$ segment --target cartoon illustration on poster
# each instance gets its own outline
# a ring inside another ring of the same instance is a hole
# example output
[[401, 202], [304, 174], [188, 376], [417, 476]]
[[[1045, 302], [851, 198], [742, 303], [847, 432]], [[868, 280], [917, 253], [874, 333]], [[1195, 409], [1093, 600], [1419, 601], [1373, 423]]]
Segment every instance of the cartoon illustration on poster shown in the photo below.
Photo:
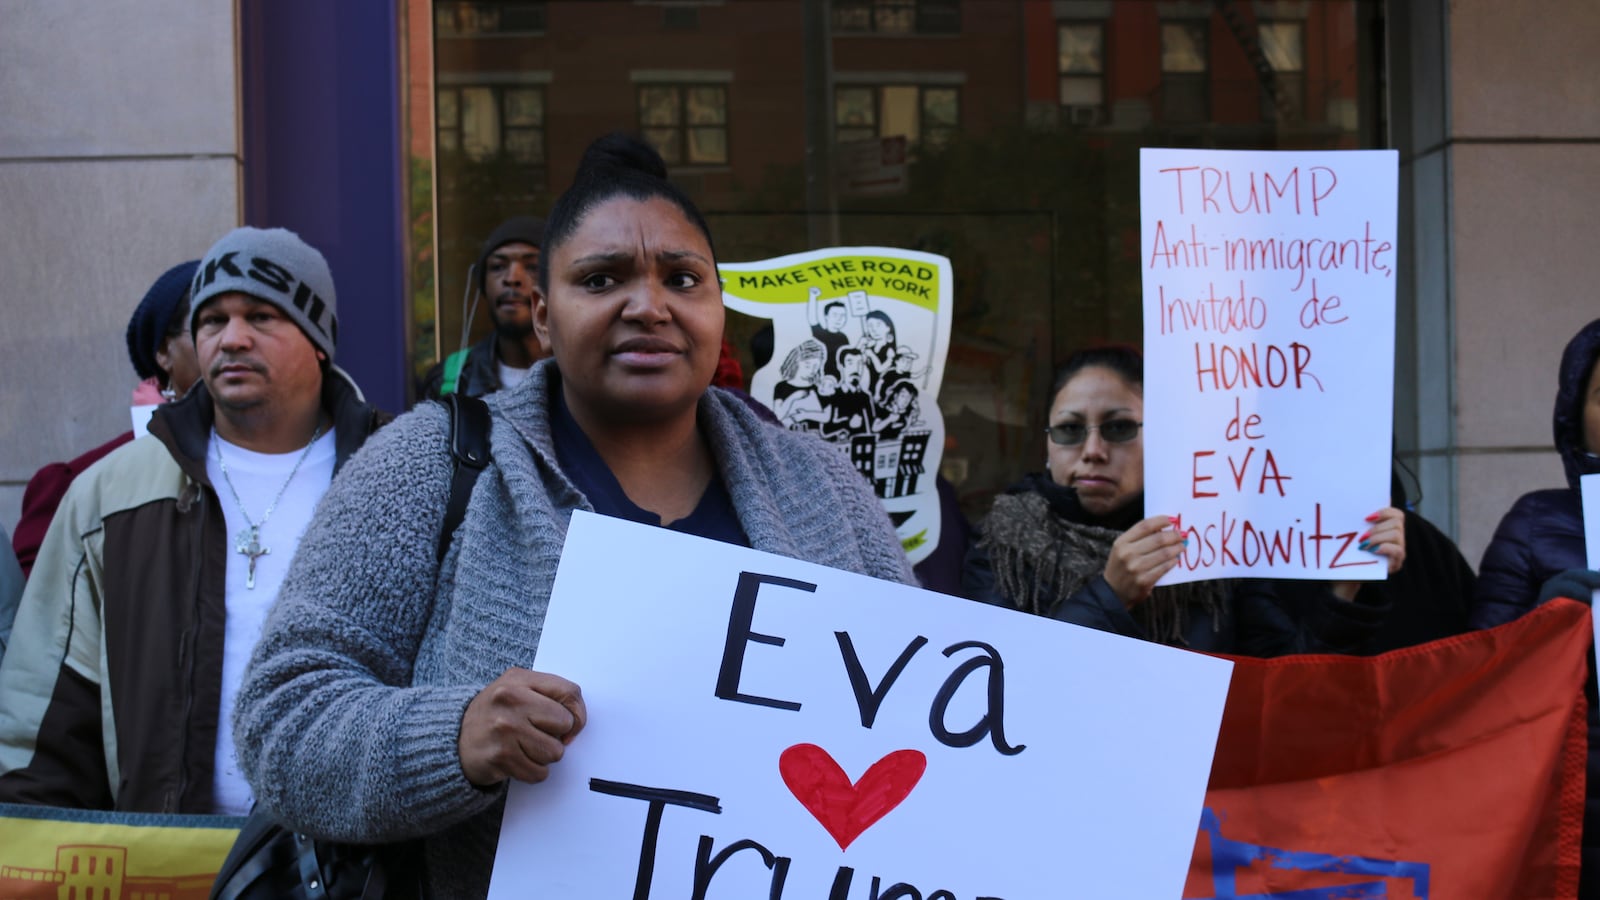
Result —
[[772, 321], [774, 351], [770, 363], [754, 373], [750, 392], [791, 429], [813, 433], [837, 446], [870, 481], [884, 503], [912, 562], [923, 560], [938, 545], [940, 518], [935, 478], [941, 459], [946, 429], [937, 402], [949, 343], [952, 281], [949, 259], [932, 254], [881, 247], [828, 248], [761, 261], [722, 265], [725, 304], [736, 311]]

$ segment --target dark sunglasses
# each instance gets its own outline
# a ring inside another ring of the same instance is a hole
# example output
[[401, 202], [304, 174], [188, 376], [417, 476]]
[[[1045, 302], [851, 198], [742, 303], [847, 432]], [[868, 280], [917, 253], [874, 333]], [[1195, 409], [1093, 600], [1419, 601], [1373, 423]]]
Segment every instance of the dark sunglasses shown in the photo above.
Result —
[[1045, 430], [1053, 443], [1063, 446], [1077, 446], [1083, 444], [1091, 431], [1098, 431], [1102, 439], [1107, 443], [1118, 444], [1132, 441], [1138, 434], [1143, 422], [1126, 419], [1112, 419], [1093, 426], [1080, 423], [1066, 423], [1049, 427]]

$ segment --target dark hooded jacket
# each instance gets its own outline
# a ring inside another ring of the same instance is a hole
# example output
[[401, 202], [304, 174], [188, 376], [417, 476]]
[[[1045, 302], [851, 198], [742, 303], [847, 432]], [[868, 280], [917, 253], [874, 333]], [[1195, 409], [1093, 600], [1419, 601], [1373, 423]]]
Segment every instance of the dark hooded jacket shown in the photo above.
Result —
[[[1472, 627], [1485, 628], [1509, 622], [1536, 606], [1542, 583], [1566, 569], [1587, 568], [1579, 478], [1600, 471], [1600, 458], [1586, 451], [1584, 435], [1584, 410], [1591, 371], [1600, 355], [1600, 319], [1586, 325], [1571, 339], [1562, 356], [1553, 419], [1554, 442], [1564, 465], [1568, 487], [1530, 492], [1521, 497], [1502, 519], [1482, 559], [1470, 620]], [[1586, 690], [1588, 701], [1588, 733], [1587, 792], [1584, 817], [1580, 898], [1600, 897], [1600, 717], [1593, 655]]]
[[[501, 389], [498, 365], [497, 336], [493, 331], [471, 347], [458, 350], [433, 366], [418, 384], [418, 398], [436, 399], [455, 391], [468, 396], [481, 396]], [[486, 282], [488, 257], [496, 250], [509, 243], [520, 242], [541, 248], [544, 240], [544, 220], [529, 216], [515, 216], [502, 223], [490, 234], [468, 274], [468, 281], [473, 293], [468, 309], [475, 309], [478, 302], [488, 300]], [[470, 327], [470, 312], [463, 310], [468, 318]]]
[[1554, 443], [1564, 465], [1568, 487], [1535, 491], [1522, 496], [1502, 519], [1482, 559], [1471, 618], [1472, 626], [1484, 629], [1510, 621], [1535, 606], [1541, 585], [1550, 577], [1566, 569], [1587, 567], [1579, 486], [1581, 476], [1600, 472], [1600, 458], [1585, 450], [1583, 415], [1588, 378], [1600, 353], [1600, 319], [1581, 329], [1568, 344], [1561, 359], [1553, 420]]

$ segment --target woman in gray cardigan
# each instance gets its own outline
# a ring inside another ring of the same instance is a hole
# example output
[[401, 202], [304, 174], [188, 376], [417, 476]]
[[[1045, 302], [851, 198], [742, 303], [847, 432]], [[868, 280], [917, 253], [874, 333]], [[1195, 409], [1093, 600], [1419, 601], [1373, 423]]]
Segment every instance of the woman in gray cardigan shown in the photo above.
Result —
[[491, 395], [493, 463], [483, 471], [442, 564], [435, 555], [451, 473], [444, 408], [426, 404], [380, 431], [341, 471], [307, 532], [253, 658], [234, 721], [241, 762], [260, 804], [293, 829], [344, 842], [392, 842], [421, 838], [429, 895], [474, 898], [486, 894], [508, 780], [541, 781], [583, 725], [586, 713], [579, 688], [555, 674], [530, 672], [571, 511], [595, 510], [913, 585], [913, 574], [879, 501], [843, 455], [814, 438], [772, 427], [732, 394], [708, 387], [721, 349], [723, 306], [709, 231], [691, 202], [667, 182], [659, 155], [634, 140], [614, 137], [598, 140], [549, 217], [533, 316], [540, 338], [554, 354], [517, 387]]

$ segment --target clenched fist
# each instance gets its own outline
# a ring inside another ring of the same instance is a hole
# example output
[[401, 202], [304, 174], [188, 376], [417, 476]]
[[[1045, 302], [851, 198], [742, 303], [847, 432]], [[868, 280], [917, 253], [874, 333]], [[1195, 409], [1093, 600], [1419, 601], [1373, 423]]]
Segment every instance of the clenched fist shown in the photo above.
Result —
[[582, 729], [586, 721], [586, 710], [579, 686], [558, 676], [512, 667], [476, 695], [464, 713], [457, 745], [462, 767], [468, 781], [483, 788], [510, 778], [536, 784], [549, 776], [549, 766], [560, 760], [566, 747]]

